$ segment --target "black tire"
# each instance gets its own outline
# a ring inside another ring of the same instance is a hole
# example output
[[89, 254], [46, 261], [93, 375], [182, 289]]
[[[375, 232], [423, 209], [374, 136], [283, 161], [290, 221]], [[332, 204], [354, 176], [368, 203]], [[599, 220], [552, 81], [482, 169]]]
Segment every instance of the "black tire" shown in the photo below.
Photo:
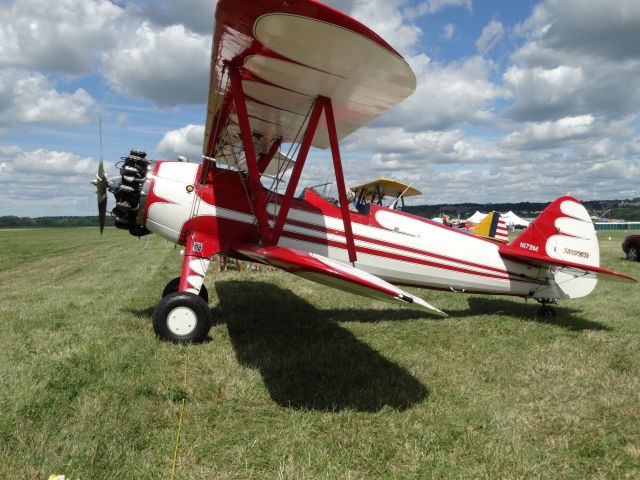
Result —
[[556, 312], [554, 308], [545, 304], [538, 309], [537, 313], [537, 317], [544, 318], [552, 318], [556, 316]]
[[[179, 285], [180, 281], [180, 277], [176, 277], [167, 283], [162, 293], [163, 298], [171, 293], [177, 292]], [[206, 286], [203, 284], [200, 290], [199, 295], [208, 305], [209, 299], [208, 292]]]
[[212, 325], [212, 315], [208, 305], [201, 297], [189, 292], [174, 292], [164, 296], [156, 307], [152, 316], [154, 332], [160, 339], [177, 343], [199, 343], [205, 340]]
[[628, 247], [627, 254], [627, 259], [631, 261], [639, 261], [640, 257], [638, 247], [632, 245]]

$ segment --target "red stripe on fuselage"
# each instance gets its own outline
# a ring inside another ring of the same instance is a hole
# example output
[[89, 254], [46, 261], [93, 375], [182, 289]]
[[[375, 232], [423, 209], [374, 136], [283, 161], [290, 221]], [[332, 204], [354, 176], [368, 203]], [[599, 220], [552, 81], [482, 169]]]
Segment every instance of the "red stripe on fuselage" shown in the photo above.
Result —
[[[360, 246], [356, 246], [357, 252], [390, 259], [437, 268], [473, 275], [508, 281], [515, 280], [525, 281], [526, 280], [515, 278], [510, 278], [507, 274], [499, 275], [476, 271], [458, 267], [438, 263], [397, 254], [382, 251]], [[287, 231], [283, 231], [282, 237], [298, 240], [310, 243], [338, 248], [346, 250], [346, 244], [344, 244], [324, 238], [320, 238]]]
[[[408, 252], [432, 257], [441, 260], [453, 262], [461, 264], [470, 267], [478, 268], [491, 271], [499, 274], [508, 275], [513, 274], [506, 270], [480, 264], [459, 259], [406, 246], [392, 243], [364, 236], [358, 234], [354, 234], [354, 238], [360, 241], [364, 241], [387, 247], [400, 249]], [[285, 225], [292, 225], [324, 233], [345, 237], [345, 233], [342, 231], [300, 221], [288, 219]]]

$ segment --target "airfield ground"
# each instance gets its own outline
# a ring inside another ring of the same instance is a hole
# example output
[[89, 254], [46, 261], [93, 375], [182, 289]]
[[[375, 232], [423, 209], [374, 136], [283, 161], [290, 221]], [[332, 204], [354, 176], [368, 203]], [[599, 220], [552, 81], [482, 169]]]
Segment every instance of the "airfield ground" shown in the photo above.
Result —
[[[600, 283], [591, 297], [560, 303], [556, 320], [535, 320], [536, 303], [508, 297], [471, 296], [414, 290], [451, 315], [447, 319], [422, 318], [419, 313], [328, 289], [280, 272], [212, 273], [207, 282], [215, 323], [209, 343], [179, 347], [154, 338], [149, 319], [165, 283], [178, 274], [180, 251], [158, 237], [139, 240], [109, 227], [101, 239], [94, 228], [0, 231], [0, 478], [43, 479], [54, 473], [76, 480], [170, 478], [181, 404], [184, 399], [184, 414], [175, 479], [350, 478], [640, 478], [640, 284]], [[640, 264], [623, 261], [620, 245], [625, 232], [600, 232], [603, 265], [640, 278]], [[185, 354], [188, 358], [186, 387], [184, 383]]]

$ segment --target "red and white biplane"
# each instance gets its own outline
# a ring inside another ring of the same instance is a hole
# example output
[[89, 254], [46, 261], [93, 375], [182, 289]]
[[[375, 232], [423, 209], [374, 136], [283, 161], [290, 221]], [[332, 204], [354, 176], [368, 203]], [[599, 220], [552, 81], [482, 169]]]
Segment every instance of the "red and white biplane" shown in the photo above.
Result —
[[[588, 295], [599, 278], [634, 279], [599, 267], [598, 241], [589, 214], [578, 200], [568, 196], [557, 199], [524, 231], [509, 244], [456, 229], [371, 202], [353, 211], [343, 175], [339, 141], [413, 93], [417, 82], [409, 65], [392, 47], [370, 29], [345, 14], [312, 0], [219, 0], [217, 7], [202, 163], [148, 160], [143, 152], [133, 150], [120, 165], [120, 178], [109, 182], [101, 165], [96, 182], [103, 228], [107, 189], [113, 193], [117, 202], [113, 212], [117, 226], [139, 237], [152, 232], [185, 247], [181, 276], [168, 283], [153, 316], [153, 328], [159, 337], [176, 342], [198, 342], [205, 339], [212, 323], [204, 280], [211, 258], [217, 254], [264, 263], [318, 283], [381, 300], [395, 302], [441, 316], [445, 313], [397, 285], [470, 293], [507, 294], [540, 300], [547, 315], [554, 314], [548, 302]], [[311, 188], [294, 197], [311, 146], [331, 150], [338, 200], [331, 202]], [[284, 193], [277, 190], [286, 171], [290, 175]], [[279, 154], [282, 145], [292, 145], [293, 155]]]

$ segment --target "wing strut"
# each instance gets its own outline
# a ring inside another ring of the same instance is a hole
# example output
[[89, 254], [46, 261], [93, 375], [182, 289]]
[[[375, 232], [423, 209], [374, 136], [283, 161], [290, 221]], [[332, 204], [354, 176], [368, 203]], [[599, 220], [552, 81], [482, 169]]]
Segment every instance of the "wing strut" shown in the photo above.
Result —
[[297, 185], [322, 112], [324, 112], [330, 143], [336, 181], [338, 189], [343, 222], [347, 243], [347, 248], [350, 262], [355, 262], [357, 258], [353, 234], [344, 178], [331, 99], [323, 96], [317, 96], [315, 102], [293, 171], [279, 212], [273, 232], [272, 243], [277, 244], [281, 234], [291, 203]]
[[[227, 95], [219, 113], [229, 115], [231, 102], [235, 105], [249, 177], [248, 185], [249, 191], [256, 203], [256, 216], [262, 245], [274, 245], [278, 243], [310, 148], [323, 111], [324, 110], [340, 204], [350, 262], [355, 262], [357, 258], [346, 191], [332, 102], [329, 97], [317, 96], [301, 143], [299, 152], [272, 230], [269, 227], [265, 194], [260, 181], [260, 176], [281, 145], [281, 139], [274, 141], [269, 151], [258, 160], [256, 155], [240, 72], [238, 68], [232, 65], [227, 65], [233, 103]], [[218, 131], [212, 133], [210, 138], [216, 138]]]
[[237, 68], [231, 66], [229, 69], [229, 75], [231, 86], [231, 90], [236, 109], [249, 177], [248, 187], [250, 192], [256, 200], [256, 215], [262, 243], [270, 243], [271, 239], [266, 211], [266, 204], [264, 192], [262, 188], [252, 135], [241, 79], [240, 73]]
[[330, 98], [320, 97], [324, 104], [324, 108], [334, 167], [335, 174], [344, 226], [349, 259], [352, 263], [356, 261], [356, 254], [348, 202], [346, 195], [346, 190], [341, 159], [336, 132], [332, 103]]
[[317, 127], [320, 117], [322, 111], [323, 103], [316, 98], [308, 123], [292, 173], [276, 220], [273, 233], [273, 244], [277, 244], [279, 239], [296, 189], [300, 178], [301, 173]]

